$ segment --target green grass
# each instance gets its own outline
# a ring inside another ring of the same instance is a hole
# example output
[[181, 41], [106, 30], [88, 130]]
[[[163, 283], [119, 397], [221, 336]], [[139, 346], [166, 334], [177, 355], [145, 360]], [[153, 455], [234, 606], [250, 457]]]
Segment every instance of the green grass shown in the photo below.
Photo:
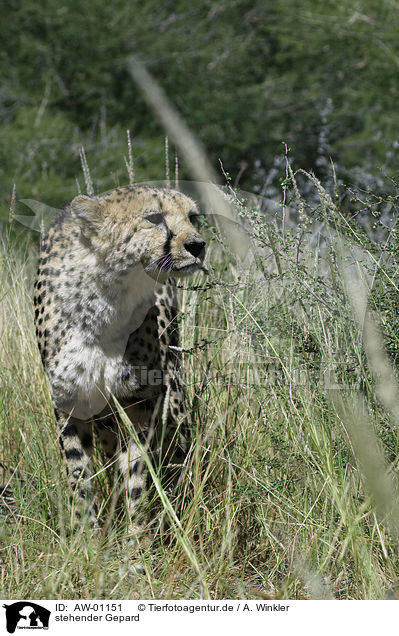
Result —
[[[239, 208], [254, 250], [244, 264], [235, 259], [215, 228], [208, 228], [208, 261], [212, 274], [181, 283], [182, 343], [186, 384], [194, 431], [187, 475], [176, 494], [164, 493], [154, 467], [151, 471], [155, 486], [146, 505], [150, 525], [148, 536], [137, 548], [125, 544], [123, 524], [109, 517], [110, 488], [104, 472], [97, 477], [96, 495], [107, 527], [96, 540], [84, 528], [80, 534], [68, 536], [67, 486], [60, 458], [49, 393], [34, 338], [31, 292], [37, 256], [33, 248], [23, 251], [10, 244], [1, 250], [0, 430], [2, 442], [0, 457], [5, 466], [3, 481], [9, 479], [18, 501], [10, 523], [3, 522], [0, 533], [0, 596], [4, 598], [212, 598], [326, 598], [383, 599], [398, 580], [397, 450], [395, 381], [375, 326], [378, 322], [390, 352], [398, 345], [393, 318], [395, 297], [388, 287], [396, 271], [395, 258], [385, 259], [387, 243], [371, 247], [360, 233], [355, 248], [343, 244], [336, 228], [346, 225], [335, 204], [320, 190], [320, 204], [313, 212], [312, 223], [304, 218], [294, 229], [275, 227], [255, 209]], [[359, 302], [350, 291], [366, 292], [370, 270], [376, 279], [388, 281], [382, 292], [371, 294], [372, 313], [359, 330]], [[310, 241], [318, 216], [327, 221], [322, 239]], [[145, 574], [134, 577], [128, 567], [138, 560], [145, 564]], [[293, 187], [292, 205], [303, 215], [304, 207]], [[378, 378], [385, 375], [391, 382], [389, 394], [384, 394]]]

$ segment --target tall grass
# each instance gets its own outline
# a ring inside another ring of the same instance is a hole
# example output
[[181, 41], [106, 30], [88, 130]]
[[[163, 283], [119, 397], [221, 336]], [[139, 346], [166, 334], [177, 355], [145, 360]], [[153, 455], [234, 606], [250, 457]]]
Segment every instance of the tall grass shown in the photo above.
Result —
[[[3, 504], [0, 534], [0, 596], [6, 598], [357, 598], [383, 598], [394, 593], [399, 576], [398, 547], [399, 520], [397, 479], [399, 398], [395, 367], [399, 342], [396, 326], [399, 233], [383, 221], [376, 241], [341, 209], [338, 187], [331, 196], [312, 175], [293, 170], [287, 158], [282, 200], [282, 220], [270, 216], [266, 202], [243, 201], [230, 186], [224, 194], [203, 184], [201, 192], [213, 210], [220, 210], [224, 219], [206, 217], [208, 278], [200, 274], [180, 284], [182, 349], [185, 383], [194, 432], [185, 477], [175, 492], [164, 492], [156, 466], [146, 457], [153, 484], [141, 516], [149, 525], [138, 545], [127, 544], [125, 524], [115, 514], [112, 478], [95, 455], [95, 496], [103, 531], [94, 538], [84, 527], [76, 534], [68, 533], [67, 485], [61, 462], [48, 387], [35, 343], [31, 296], [38, 253], [27, 239], [25, 248], [10, 237], [2, 243], [0, 254], [0, 421], [2, 482], [12, 485], [16, 502], [7, 509]], [[143, 68], [132, 65], [131, 70], [196, 179], [206, 181], [213, 176], [206, 157]], [[354, 212], [365, 209], [378, 221], [380, 208], [389, 209], [396, 203], [362, 195], [352, 202]], [[130, 182], [135, 178], [130, 133], [125, 161]], [[95, 190], [83, 149], [81, 157], [87, 190]], [[301, 194], [301, 182], [313, 185], [312, 206]], [[138, 574], [135, 563], [144, 564], [144, 574]]]
[[[382, 337], [372, 346], [370, 333], [377, 333], [392, 308], [387, 300], [384, 314], [381, 297], [374, 298], [374, 313], [367, 313], [366, 329], [353, 290], [367, 294], [367, 272], [378, 263], [377, 277], [391, 278], [395, 265], [383, 262], [385, 241], [378, 256], [358, 243], [352, 251], [340, 239], [340, 210], [317, 183], [320, 201], [310, 216], [291, 173], [291, 211], [303, 216], [300, 225], [270, 223], [261, 208], [231, 199], [250, 237], [254, 256], [241, 265], [215, 226], [207, 224], [209, 277], [200, 274], [180, 284], [182, 345], [186, 386], [194, 429], [186, 477], [176, 493], [165, 493], [159, 483], [155, 466], [151, 468], [155, 485], [143, 514], [149, 521], [148, 540], [134, 547], [126, 544], [123, 524], [112, 517], [111, 488], [99, 464], [95, 495], [106, 527], [98, 539], [83, 530], [74, 536], [67, 533], [66, 479], [62, 471], [48, 388], [34, 339], [31, 294], [37, 253], [7, 244], [1, 250], [0, 432], [3, 479], [13, 486], [16, 500], [1, 528], [1, 597], [10, 598], [197, 598], [203, 595], [213, 598], [384, 598], [398, 579], [397, 468], [396, 396], [384, 402], [378, 381], [382, 370], [396, 388], [389, 360], [382, 352]], [[138, 561], [144, 564], [144, 575], [133, 574], [131, 565]], [[353, 268], [366, 275], [353, 279]], [[381, 353], [376, 369], [375, 353]]]

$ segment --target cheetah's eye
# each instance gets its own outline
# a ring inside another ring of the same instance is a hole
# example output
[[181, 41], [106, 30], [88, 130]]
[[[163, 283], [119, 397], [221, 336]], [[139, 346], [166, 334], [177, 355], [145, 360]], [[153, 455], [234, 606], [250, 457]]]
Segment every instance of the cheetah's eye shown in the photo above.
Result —
[[199, 228], [201, 225], [201, 220], [202, 222], [201, 215], [196, 213], [192, 213], [190, 214], [189, 215], [189, 220], [194, 227]]
[[157, 225], [163, 222], [164, 218], [163, 214], [158, 213], [154, 213], [147, 216], [144, 218], [147, 220], [151, 223], [155, 225]]

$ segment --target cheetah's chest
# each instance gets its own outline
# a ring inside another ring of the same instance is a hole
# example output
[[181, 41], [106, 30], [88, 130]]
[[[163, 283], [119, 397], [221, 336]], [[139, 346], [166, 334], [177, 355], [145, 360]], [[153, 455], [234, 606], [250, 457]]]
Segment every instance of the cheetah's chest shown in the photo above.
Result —
[[[99, 316], [96, 330], [98, 334], [94, 341], [88, 339], [84, 331], [77, 324], [57, 356], [59, 360], [57, 366], [50, 375], [54, 399], [58, 407], [65, 412], [72, 413], [74, 417], [84, 420], [88, 419], [101, 412], [112, 395], [117, 395], [121, 385], [121, 377], [128, 340], [132, 333], [139, 329], [154, 301], [155, 282], [144, 273], [138, 280], [137, 273], [133, 280], [127, 278], [121, 285], [112, 301], [108, 301], [105, 324], [101, 324], [101, 316]], [[130, 374], [129, 385], [131, 391], [140, 390], [140, 374], [138, 369]]]

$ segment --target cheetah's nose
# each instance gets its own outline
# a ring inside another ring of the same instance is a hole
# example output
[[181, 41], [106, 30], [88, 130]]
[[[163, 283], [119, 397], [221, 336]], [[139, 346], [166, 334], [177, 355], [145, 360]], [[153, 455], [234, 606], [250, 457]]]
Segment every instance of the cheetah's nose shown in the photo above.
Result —
[[191, 254], [195, 257], [199, 257], [203, 250], [205, 246], [205, 241], [201, 240], [194, 240], [184, 244], [184, 248]]

